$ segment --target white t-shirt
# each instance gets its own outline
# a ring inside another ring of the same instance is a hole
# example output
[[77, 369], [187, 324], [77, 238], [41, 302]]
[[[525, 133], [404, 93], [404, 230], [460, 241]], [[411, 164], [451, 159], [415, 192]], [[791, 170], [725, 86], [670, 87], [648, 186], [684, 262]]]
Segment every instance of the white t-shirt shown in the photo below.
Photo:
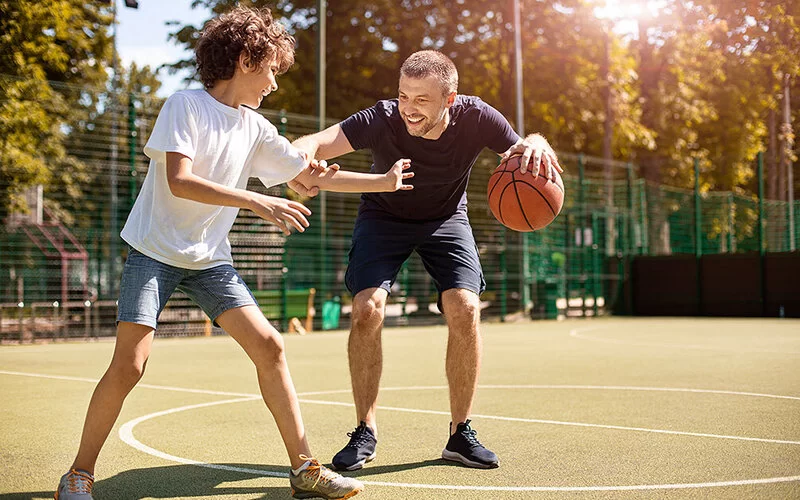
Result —
[[166, 175], [166, 152], [178, 152], [192, 159], [194, 174], [225, 186], [245, 189], [249, 178], [258, 176], [265, 185], [275, 185], [289, 181], [298, 175], [306, 165], [305, 154], [291, 145], [287, 139], [279, 135], [274, 125], [253, 110], [245, 107], [233, 108], [220, 103], [204, 90], [179, 91], [168, 99], [161, 110], [144, 151], [150, 159], [150, 165], [143, 185], [121, 234], [122, 238], [136, 250], [162, 263], [188, 269], [205, 269], [232, 262], [228, 235], [238, 213], [238, 208], [212, 205], [175, 197], [169, 188]]

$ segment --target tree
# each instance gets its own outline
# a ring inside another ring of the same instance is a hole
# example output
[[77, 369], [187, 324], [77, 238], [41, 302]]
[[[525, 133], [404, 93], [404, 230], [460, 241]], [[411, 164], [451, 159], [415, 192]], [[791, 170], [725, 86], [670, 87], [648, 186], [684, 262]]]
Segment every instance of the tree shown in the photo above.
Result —
[[[41, 1], [3, 0], [0, 4], [0, 80], [0, 218], [5, 218], [9, 213], [27, 211], [24, 193], [31, 185], [44, 184], [46, 188], [58, 183], [71, 182], [76, 189], [81, 165], [64, 149], [65, 125], [86, 111], [81, 102], [82, 88], [99, 86], [107, 79], [106, 70], [112, 48], [108, 30], [111, 20], [109, 9], [92, 2], [85, 3], [74, 0], [45, 0]], [[54, 88], [50, 82], [64, 82], [64, 87]]]

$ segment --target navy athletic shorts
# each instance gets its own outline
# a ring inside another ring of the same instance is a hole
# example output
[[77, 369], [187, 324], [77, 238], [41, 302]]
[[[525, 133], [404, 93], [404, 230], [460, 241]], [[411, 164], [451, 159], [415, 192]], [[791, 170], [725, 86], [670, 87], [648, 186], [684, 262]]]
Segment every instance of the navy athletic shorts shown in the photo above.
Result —
[[353, 296], [364, 289], [378, 287], [390, 291], [403, 264], [415, 250], [420, 257], [425, 268], [432, 278], [440, 295], [443, 291], [454, 288], [468, 289], [480, 295], [485, 289], [485, 283], [474, 238], [468, 218], [465, 214], [457, 214], [449, 218], [432, 221], [410, 221], [359, 215], [355, 224], [345, 279], [346, 285]]

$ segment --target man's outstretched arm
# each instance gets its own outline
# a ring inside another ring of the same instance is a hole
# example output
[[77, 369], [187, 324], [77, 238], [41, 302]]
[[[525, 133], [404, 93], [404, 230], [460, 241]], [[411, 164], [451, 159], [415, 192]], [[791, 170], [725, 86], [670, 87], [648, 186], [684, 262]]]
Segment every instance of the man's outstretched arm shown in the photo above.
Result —
[[[325, 172], [327, 168], [338, 170], [338, 165], [328, 166], [324, 161], [355, 151], [338, 123], [322, 131], [300, 138], [293, 142], [294, 146], [306, 152], [311, 159], [317, 159], [318, 163], [312, 162], [312, 166], [321, 172]], [[287, 183], [291, 189], [305, 196], [315, 196], [320, 192], [317, 186], [308, 187], [301, 183], [297, 178]]]

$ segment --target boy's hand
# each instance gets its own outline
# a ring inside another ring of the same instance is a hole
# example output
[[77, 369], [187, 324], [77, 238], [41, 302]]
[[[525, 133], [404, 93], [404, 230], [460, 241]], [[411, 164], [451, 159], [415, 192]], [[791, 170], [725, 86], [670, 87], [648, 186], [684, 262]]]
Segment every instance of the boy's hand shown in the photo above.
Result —
[[559, 164], [556, 154], [545, 138], [538, 134], [533, 134], [513, 145], [505, 152], [501, 156], [501, 163], [506, 161], [513, 155], [521, 154], [520, 174], [524, 174], [527, 172], [529, 163], [532, 157], [535, 166], [532, 175], [538, 175], [539, 165], [544, 164], [546, 178], [555, 181], [555, 171], [564, 172]]
[[[287, 186], [299, 194], [306, 197], [313, 197], [319, 194], [319, 188], [315, 186], [309, 188], [300, 182], [294, 179], [287, 182]], [[312, 159], [307, 168], [316, 174], [321, 175], [331, 170], [339, 170], [339, 164], [333, 164], [328, 166], [326, 160], [320, 160]]]
[[407, 184], [403, 184], [403, 180], [412, 178], [415, 174], [412, 172], [404, 172], [411, 167], [411, 163], [410, 159], [399, 159], [385, 175], [389, 183], [389, 192], [393, 192], [399, 190], [409, 190], [413, 189], [413, 185]]
[[251, 202], [249, 208], [257, 215], [263, 219], [274, 224], [280, 228], [283, 233], [287, 236], [291, 234], [291, 227], [296, 228], [299, 232], [304, 232], [305, 228], [309, 226], [309, 221], [304, 217], [312, 213], [307, 207], [300, 203], [283, 198], [263, 195], [254, 193], [256, 195]]

